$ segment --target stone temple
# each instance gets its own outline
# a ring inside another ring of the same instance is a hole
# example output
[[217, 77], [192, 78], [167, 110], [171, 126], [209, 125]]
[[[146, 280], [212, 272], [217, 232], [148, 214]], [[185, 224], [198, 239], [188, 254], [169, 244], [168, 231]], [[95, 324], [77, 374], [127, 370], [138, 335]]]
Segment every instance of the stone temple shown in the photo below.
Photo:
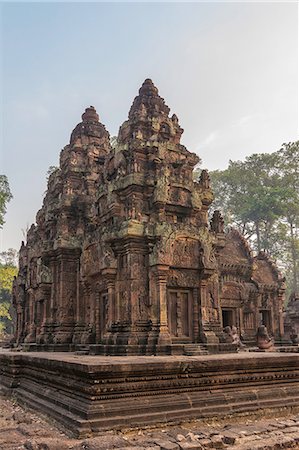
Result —
[[61, 152], [59, 167], [50, 175], [43, 205], [36, 217], [36, 224], [29, 229], [26, 244], [21, 243], [19, 273], [13, 285], [13, 300], [17, 313], [16, 344], [44, 350], [72, 350], [87, 347], [91, 353], [106, 354], [178, 354], [203, 348], [216, 352], [225, 349], [223, 327], [236, 326], [245, 344], [253, 344], [258, 326], [264, 324], [277, 343], [282, 339], [284, 332], [282, 315], [284, 295], [284, 281], [271, 261], [262, 253], [254, 257], [245, 239], [234, 229], [225, 234], [223, 219], [217, 210], [209, 217], [213, 196], [207, 171], [203, 170], [198, 181], [194, 181], [193, 170], [200, 159], [179, 142], [183, 131], [175, 114], [170, 116], [170, 110], [150, 79], [146, 79], [130, 109], [128, 119], [120, 128], [116, 145], [111, 147], [109, 135], [93, 107], [86, 108], [81, 121], [71, 133], [70, 142]]

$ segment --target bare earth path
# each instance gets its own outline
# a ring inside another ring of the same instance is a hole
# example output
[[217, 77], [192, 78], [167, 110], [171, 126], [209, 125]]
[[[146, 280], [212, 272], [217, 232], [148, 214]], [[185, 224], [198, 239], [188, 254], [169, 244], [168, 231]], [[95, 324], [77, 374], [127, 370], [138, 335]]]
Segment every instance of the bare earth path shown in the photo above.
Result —
[[53, 422], [47, 418], [19, 406], [11, 399], [0, 397], [0, 450], [7, 450], [65, 450], [69, 449], [80, 450], [100, 450], [116, 448], [126, 450], [185, 450], [218, 449], [225, 448], [229, 450], [263, 450], [299, 448], [299, 414], [284, 417], [267, 419], [239, 418], [238, 421], [212, 422], [207, 423], [197, 422], [185, 423], [179, 426], [169, 426], [161, 428], [141, 430], [129, 430], [121, 432], [106, 432], [92, 438], [76, 439], [70, 437]]

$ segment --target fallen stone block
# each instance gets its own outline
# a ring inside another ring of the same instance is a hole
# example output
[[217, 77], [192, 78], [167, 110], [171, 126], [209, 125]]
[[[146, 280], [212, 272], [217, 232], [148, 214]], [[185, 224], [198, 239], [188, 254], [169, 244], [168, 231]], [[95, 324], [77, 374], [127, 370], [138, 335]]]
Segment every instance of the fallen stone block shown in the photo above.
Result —
[[206, 438], [208, 439], [201, 439], [199, 440], [200, 446], [201, 444], [203, 448], [210, 448], [212, 447], [212, 443], [210, 439]]
[[203, 448], [201, 444], [198, 442], [193, 441], [189, 442], [180, 442], [180, 449], [183, 450], [202, 450]]
[[186, 437], [184, 435], [180, 434], [179, 433], [176, 437], [176, 440], [179, 442], [186, 440]]
[[237, 444], [239, 440], [239, 436], [235, 433], [230, 431], [224, 431], [223, 435], [223, 439], [224, 443], [230, 445]]
[[148, 446], [144, 448], [146, 449], [144, 450], [160, 450], [160, 446]]
[[289, 427], [285, 428], [284, 433], [298, 433], [299, 431], [299, 427], [297, 426], [291, 426], [293, 427]]
[[210, 438], [211, 442], [213, 448], [220, 449], [225, 448], [227, 447], [224, 441], [224, 436], [222, 435], [215, 435]]
[[179, 450], [179, 445], [170, 441], [167, 440], [155, 439], [155, 443], [160, 446], [161, 450]]

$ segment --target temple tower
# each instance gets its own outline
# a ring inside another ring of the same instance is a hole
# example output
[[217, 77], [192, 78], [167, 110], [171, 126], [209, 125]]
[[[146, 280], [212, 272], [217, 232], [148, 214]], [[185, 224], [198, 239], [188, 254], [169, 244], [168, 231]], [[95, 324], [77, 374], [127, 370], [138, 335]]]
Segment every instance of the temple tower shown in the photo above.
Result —
[[120, 128], [116, 148], [107, 158], [105, 171], [106, 179], [99, 192], [98, 207], [100, 220], [98, 225], [103, 227], [102, 240], [110, 243], [117, 261], [114, 284], [115, 294], [111, 321], [102, 342], [107, 346], [114, 346], [117, 352], [152, 352], [156, 351], [167, 352], [173, 343], [198, 342], [205, 337], [205, 329], [199, 326], [202, 304], [206, 305], [210, 300], [205, 293], [214, 290], [215, 304], [213, 308], [216, 312], [213, 317], [217, 330], [220, 330], [218, 291], [210, 286], [210, 277], [216, 273], [217, 267], [214, 252], [215, 237], [208, 232], [208, 208], [213, 199], [207, 172], [203, 171], [199, 182], [193, 181], [193, 170], [199, 159], [196, 154], [190, 152], [179, 142], [183, 132], [176, 115], [169, 116], [169, 110], [151, 80], [146, 79], [130, 109], [128, 119]]
[[203, 348], [213, 351], [233, 348], [224, 338], [222, 328], [235, 326], [247, 342], [253, 342], [255, 331], [262, 321], [266, 323], [276, 340], [281, 340], [283, 335], [282, 310], [284, 290], [283, 278], [278, 275], [274, 266], [261, 254], [254, 258], [245, 239], [236, 231], [225, 233], [223, 220], [218, 210], [208, 218], [209, 209], [213, 199], [208, 172], [203, 169], [198, 180], [194, 180], [193, 170], [199, 160], [197, 155], [188, 151], [181, 141], [183, 131], [175, 114], [170, 115], [170, 110], [150, 79], [146, 79], [133, 102], [126, 121], [121, 125], [115, 147], [111, 148], [109, 135], [92, 105], [86, 109], [80, 122], [72, 132], [69, 144], [61, 151], [59, 167], [49, 176], [48, 187], [41, 210], [37, 213], [36, 222], [28, 231], [27, 242], [21, 246], [19, 274], [14, 283], [13, 299], [17, 312], [16, 342], [35, 348], [69, 350], [76, 349], [104, 354], [168, 354], [198, 352]]

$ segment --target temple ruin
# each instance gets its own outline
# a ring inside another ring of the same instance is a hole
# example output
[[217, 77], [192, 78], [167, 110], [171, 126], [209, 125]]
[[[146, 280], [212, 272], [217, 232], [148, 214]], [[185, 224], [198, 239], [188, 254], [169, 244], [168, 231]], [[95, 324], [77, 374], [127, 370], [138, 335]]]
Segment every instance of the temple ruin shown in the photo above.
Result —
[[26, 345], [30, 348], [72, 350], [85, 346], [91, 353], [106, 354], [179, 354], [202, 350], [221, 351], [227, 344], [223, 338], [223, 328], [236, 325], [245, 345], [254, 343], [257, 328], [263, 324], [278, 343], [284, 335], [283, 319], [284, 281], [273, 264], [263, 252], [254, 257], [245, 239], [236, 230], [224, 231], [223, 219], [217, 210], [209, 217], [213, 196], [207, 171], [203, 169], [197, 182], [193, 178], [193, 170], [199, 160], [196, 154], [188, 151], [180, 142], [183, 131], [175, 114], [169, 116], [170, 110], [150, 79], [146, 79], [130, 109], [128, 118], [120, 128], [116, 145], [112, 149], [109, 135], [93, 107], [86, 108], [81, 121], [72, 132], [69, 144], [61, 151], [59, 167], [50, 175], [43, 205], [36, 217], [36, 224], [29, 229], [26, 244], [22, 243], [20, 251], [19, 273], [13, 285], [13, 301], [17, 312], [16, 345]]

